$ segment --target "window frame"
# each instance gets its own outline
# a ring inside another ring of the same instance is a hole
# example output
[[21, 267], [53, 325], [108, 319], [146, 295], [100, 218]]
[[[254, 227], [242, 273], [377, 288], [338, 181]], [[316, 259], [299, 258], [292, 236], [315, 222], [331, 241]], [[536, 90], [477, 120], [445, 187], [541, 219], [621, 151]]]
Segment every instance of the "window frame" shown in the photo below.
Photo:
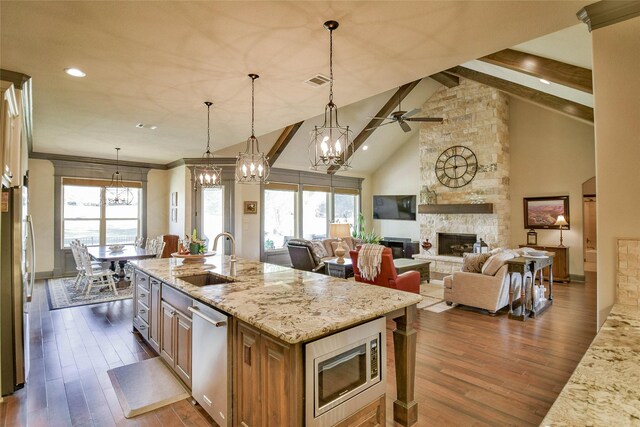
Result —
[[[137, 217], [107, 218], [106, 213], [107, 209], [106, 202], [106, 187], [102, 185], [107, 181], [92, 179], [87, 179], [68, 177], [63, 177], [61, 181], [60, 190], [60, 202], [61, 206], [60, 219], [60, 244], [59, 249], [64, 250], [69, 250], [70, 246], [65, 244], [65, 221], [99, 221], [98, 244], [86, 246], [105, 246], [107, 238], [106, 234], [107, 226], [107, 221], [137, 221], [136, 230], [136, 236], [141, 235], [144, 211], [142, 207], [144, 189], [142, 182], [131, 181], [124, 184], [130, 185], [132, 189], [138, 191], [138, 213]], [[99, 188], [100, 192], [100, 198], [99, 217], [85, 218], [65, 217], [65, 191], [66, 187], [78, 187]], [[107, 182], [107, 185], [111, 182]]]

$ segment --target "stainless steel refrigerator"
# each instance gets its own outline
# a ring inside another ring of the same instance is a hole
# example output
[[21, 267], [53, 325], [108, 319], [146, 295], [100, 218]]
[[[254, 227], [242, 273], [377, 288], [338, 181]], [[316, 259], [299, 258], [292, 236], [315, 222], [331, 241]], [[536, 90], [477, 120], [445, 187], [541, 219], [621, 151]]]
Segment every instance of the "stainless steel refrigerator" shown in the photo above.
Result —
[[29, 372], [29, 313], [35, 276], [35, 251], [33, 229], [31, 218], [28, 214], [27, 186], [2, 188], [1, 220], [0, 237], [1, 241], [0, 270], [0, 362], [1, 394], [7, 395], [24, 386]]

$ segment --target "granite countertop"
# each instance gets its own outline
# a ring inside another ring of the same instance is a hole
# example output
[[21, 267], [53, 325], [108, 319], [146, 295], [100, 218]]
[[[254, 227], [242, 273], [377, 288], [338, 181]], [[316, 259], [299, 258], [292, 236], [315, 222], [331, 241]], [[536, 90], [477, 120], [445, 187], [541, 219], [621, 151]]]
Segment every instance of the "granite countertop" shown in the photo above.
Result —
[[640, 425], [640, 308], [618, 304], [613, 307], [606, 321], [541, 424], [545, 426], [623, 426]]
[[[307, 341], [350, 326], [420, 302], [422, 297], [416, 294], [346, 280], [276, 265], [240, 259], [232, 266], [227, 255], [207, 257], [205, 264], [185, 263], [180, 259], [156, 259], [135, 261], [137, 268], [200, 301], [219, 309], [280, 339], [291, 344]], [[199, 287], [185, 281], [180, 278], [200, 274], [208, 272], [231, 279], [236, 282]]]

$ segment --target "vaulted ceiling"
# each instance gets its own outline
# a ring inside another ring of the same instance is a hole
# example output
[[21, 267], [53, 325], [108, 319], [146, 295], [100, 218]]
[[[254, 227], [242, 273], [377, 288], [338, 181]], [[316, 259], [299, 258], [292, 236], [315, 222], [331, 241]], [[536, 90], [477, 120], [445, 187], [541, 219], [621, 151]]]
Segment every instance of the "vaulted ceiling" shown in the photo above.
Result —
[[[340, 106], [354, 105], [343, 115], [344, 121], [353, 120], [356, 133], [400, 85], [576, 24], [576, 12], [591, 1], [416, 2], [312, 1], [286, 2], [1, 2], [1, 68], [32, 75], [34, 91], [34, 152], [112, 158], [116, 146], [122, 147], [121, 159], [165, 163], [184, 157], [200, 157], [206, 141], [206, 100], [213, 100], [212, 123], [214, 149], [235, 154], [238, 144], [250, 134], [250, 80], [246, 75], [253, 72], [261, 75], [256, 85], [256, 130], [266, 151], [274, 143], [285, 126], [320, 115], [327, 100], [327, 87], [314, 88], [302, 82], [318, 73], [328, 75], [328, 32], [321, 27], [324, 20], [337, 19], [341, 27], [334, 33], [335, 55], [335, 102]], [[279, 166], [296, 163], [306, 150], [307, 137], [302, 144], [296, 138], [280, 157]], [[435, 87], [432, 81], [424, 81], [403, 104], [409, 108], [418, 107]], [[375, 137], [400, 145], [408, 136], [391, 125], [376, 132]], [[62, 71], [68, 67], [77, 67], [88, 73], [84, 79], [71, 78]], [[139, 122], [159, 127], [154, 130], [134, 127]], [[308, 135], [307, 121], [298, 133]]]

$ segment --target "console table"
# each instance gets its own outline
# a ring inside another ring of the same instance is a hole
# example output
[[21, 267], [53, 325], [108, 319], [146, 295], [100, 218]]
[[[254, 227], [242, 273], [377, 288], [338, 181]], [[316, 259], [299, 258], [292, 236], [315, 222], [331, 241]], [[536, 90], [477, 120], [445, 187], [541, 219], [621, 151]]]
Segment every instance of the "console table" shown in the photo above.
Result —
[[[520, 244], [519, 247], [529, 247], [537, 250], [541, 250], [554, 253], [555, 257], [552, 270], [553, 274], [553, 279], [557, 282], [570, 283], [569, 264], [569, 247], [552, 245], [526, 245]], [[548, 281], [548, 275], [544, 275], [544, 279]]]
[[[556, 255], [552, 252], [547, 252], [546, 256], [540, 257], [525, 256], [519, 257], [506, 261], [508, 266], [509, 284], [509, 318], [524, 321], [529, 317], [535, 317], [545, 311], [552, 304], [553, 298], [552, 294], [553, 280], [553, 260]], [[536, 300], [534, 293], [534, 285], [537, 277], [542, 284], [543, 276], [542, 270], [546, 268], [549, 270], [549, 297], [543, 301]], [[520, 306], [514, 309], [513, 305], [514, 299], [513, 279], [513, 274], [520, 274], [521, 282]], [[527, 280], [527, 273], [531, 273], [531, 280]], [[527, 301], [527, 288], [529, 288], [529, 298]], [[530, 309], [526, 306], [530, 303]]]

